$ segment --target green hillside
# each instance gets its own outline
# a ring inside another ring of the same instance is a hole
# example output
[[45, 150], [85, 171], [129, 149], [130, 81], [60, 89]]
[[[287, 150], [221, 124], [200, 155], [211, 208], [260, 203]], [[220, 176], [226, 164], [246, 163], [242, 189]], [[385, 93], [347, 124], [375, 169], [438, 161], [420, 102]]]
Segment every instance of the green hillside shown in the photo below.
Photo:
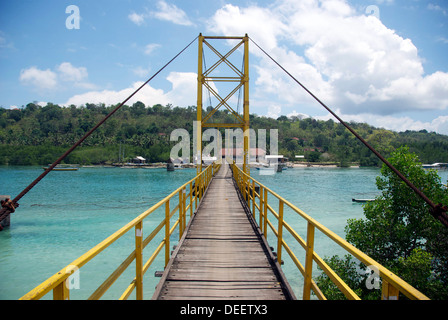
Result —
[[[89, 104], [78, 106], [63, 107], [50, 103], [43, 107], [32, 102], [22, 108], [13, 110], [0, 108], [0, 164], [19, 165], [42, 165], [51, 163], [56, 159], [70, 146], [80, 138], [116, 106]], [[146, 106], [140, 101], [130, 106], [124, 106], [66, 159], [64, 163], [99, 164], [118, 162], [120, 152], [128, 160], [138, 155], [143, 156], [151, 162], [163, 162], [168, 159], [172, 146], [178, 142], [170, 142], [170, 134], [174, 129], [181, 128], [187, 129], [192, 137], [193, 122], [196, 118], [196, 106], [191, 106], [186, 108], [158, 105]], [[307, 161], [317, 161], [334, 162], [342, 166], [354, 162], [364, 166], [375, 166], [379, 164], [376, 157], [340, 124], [332, 120], [324, 121], [308, 118], [304, 119], [282, 116], [277, 119], [261, 117], [253, 113], [250, 117], [250, 127], [256, 130], [261, 129], [278, 129], [279, 141], [279, 153], [293, 159], [295, 155], [304, 154]], [[418, 132], [410, 131], [400, 133], [373, 127], [364, 123], [351, 123], [352, 127], [381, 153], [387, 157], [394, 150], [403, 145], [407, 145], [411, 151], [416, 153], [422, 163], [448, 162], [448, 136], [422, 131]], [[226, 110], [218, 110], [213, 117], [214, 122], [232, 122], [232, 115]]]

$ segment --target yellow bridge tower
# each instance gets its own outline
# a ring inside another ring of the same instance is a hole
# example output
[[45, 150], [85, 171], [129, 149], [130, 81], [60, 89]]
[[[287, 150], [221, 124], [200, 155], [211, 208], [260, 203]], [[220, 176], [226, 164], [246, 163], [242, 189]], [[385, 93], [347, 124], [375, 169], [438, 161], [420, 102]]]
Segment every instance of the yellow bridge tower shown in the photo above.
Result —
[[[249, 38], [247, 34], [243, 37], [207, 36], [200, 34], [198, 40], [198, 72], [197, 95], [197, 143], [196, 156], [198, 160], [197, 173], [202, 172], [202, 128], [212, 127], [217, 128], [241, 128], [244, 134], [243, 143], [243, 171], [250, 175], [249, 162], [249, 45]], [[235, 123], [210, 123], [209, 121], [217, 110], [224, 105], [234, 118]], [[218, 102], [209, 113], [203, 116], [202, 112], [203, 104], [203, 86], [216, 98]], [[235, 40], [239, 42], [229, 51], [223, 55], [212, 45], [210, 40]], [[243, 87], [243, 109], [242, 116], [231, 106], [229, 100]], [[243, 45], [244, 54], [242, 71], [233, 64], [228, 58]], [[204, 54], [204, 45], [210, 49], [219, 58], [217, 62], [207, 68], [203, 68], [205, 59]], [[213, 83], [226, 82], [236, 84], [226, 97], [222, 98]], [[216, 72], [218, 67], [223, 64], [227, 65], [232, 72], [230, 76]]]

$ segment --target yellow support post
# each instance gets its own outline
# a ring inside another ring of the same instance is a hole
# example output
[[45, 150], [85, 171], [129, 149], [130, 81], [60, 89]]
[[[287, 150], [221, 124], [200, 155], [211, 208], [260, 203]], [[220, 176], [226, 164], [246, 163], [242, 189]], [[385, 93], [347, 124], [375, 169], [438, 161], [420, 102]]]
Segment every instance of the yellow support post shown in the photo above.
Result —
[[67, 278], [67, 279], [63, 281], [57, 286], [53, 289], [53, 300], [69, 300], [69, 278]]
[[398, 300], [399, 296], [399, 290], [393, 286], [384, 279], [382, 279], [382, 300]]
[[184, 227], [183, 222], [184, 224], [183, 213], [183, 189], [179, 190], [179, 241], [182, 237]]
[[243, 189], [244, 191], [243, 196], [247, 204], [248, 202], [248, 183], [247, 185], [248, 178], [245, 176], [241, 177], [243, 178]]
[[170, 257], [170, 202], [168, 199], [165, 204], [165, 267], [166, 267], [169, 261]]
[[189, 186], [190, 193], [189, 198], [190, 196], [190, 218], [192, 217], [193, 213], [193, 187], [192, 187], [193, 185], [191, 180]]
[[136, 277], [135, 281], [136, 293], [136, 300], [143, 300], [143, 256], [142, 252], [143, 248], [143, 238], [142, 221], [141, 221], [135, 225], [135, 243], [136, 265]]
[[203, 175], [199, 177], [199, 202], [202, 199], [203, 189]]
[[268, 200], [268, 192], [267, 188], [264, 188], [264, 211], [264, 224], [263, 228], [264, 232], [264, 235], [267, 241], [267, 220], [268, 220], [267, 216], [268, 210], [267, 212]]
[[243, 115], [244, 123], [243, 127], [244, 137], [244, 151], [243, 170], [246, 174], [250, 175], [249, 159], [249, 38], [247, 33], [243, 39], [244, 45], [244, 75], [243, 80], [244, 92]]
[[262, 186], [260, 184], [259, 195], [259, 201], [260, 199], [259, 208], [259, 226], [262, 233], [264, 233], [263, 228], [263, 210], [264, 206], [263, 195], [264, 191]]
[[312, 223], [308, 222], [307, 233], [307, 243], [305, 263], [305, 275], [303, 291], [303, 300], [310, 300], [311, 291], [312, 277], [312, 269], [314, 249], [314, 238], [315, 228]]
[[199, 190], [198, 186], [199, 180], [198, 182], [198, 177], [196, 177], [195, 180], [195, 184], [194, 188], [195, 192], [195, 211], [198, 207], [198, 194]]
[[182, 204], [183, 220], [183, 224], [182, 235], [185, 230], [186, 226], [186, 185], [182, 190], [183, 194], [182, 199]]
[[197, 159], [197, 176], [202, 172], [202, 103], [202, 87], [204, 79], [202, 68], [203, 62], [203, 48], [204, 36], [201, 34], [199, 34], [198, 43], [198, 72], [197, 95], [197, 131], [196, 135], [197, 139], [196, 144], [197, 142], [197, 147], [195, 151]]
[[281, 265], [282, 249], [283, 225], [284, 203], [282, 200], [279, 200], [279, 209], [278, 228], [278, 234], [277, 253], [277, 260]]
[[252, 211], [253, 217], [255, 220], [255, 182], [253, 179], [252, 184]]

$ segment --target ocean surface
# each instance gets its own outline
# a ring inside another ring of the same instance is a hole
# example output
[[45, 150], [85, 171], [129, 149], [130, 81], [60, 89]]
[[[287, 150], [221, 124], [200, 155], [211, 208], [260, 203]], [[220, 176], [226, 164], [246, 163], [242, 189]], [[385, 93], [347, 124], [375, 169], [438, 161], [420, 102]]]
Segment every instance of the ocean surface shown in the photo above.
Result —
[[[75, 172], [51, 172], [20, 201], [20, 207], [11, 216], [11, 226], [0, 233], [0, 300], [17, 299], [66, 266], [184, 183], [195, 176], [197, 169], [180, 169], [170, 173], [163, 169], [130, 169], [93, 167], [81, 168]], [[325, 226], [344, 238], [344, 229], [347, 219], [364, 217], [362, 204], [352, 202], [352, 198], [373, 198], [379, 194], [374, 181], [381, 172], [377, 168], [290, 168], [274, 175], [261, 175], [259, 170], [251, 169], [252, 176], [291, 202]], [[134, 248], [134, 232], [130, 231], [121, 239], [80, 269], [78, 276], [72, 282], [71, 299], [86, 299], [123, 261]], [[0, 194], [14, 197], [43, 172], [41, 167], [0, 166]], [[144, 276], [144, 297], [149, 300], [160, 278], [154, 276], [154, 271], [163, 271], [163, 251]], [[344, 251], [321, 233], [316, 232], [315, 249], [320, 256], [345, 255]], [[132, 264], [103, 297], [105, 299], [117, 299], [136, 275]], [[303, 278], [283, 251], [283, 269], [296, 294], [300, 298]], [[306, 240], [306, 223], [299, 215], [285, 209], [285, 220]], [[144, 221], [143, 232], [146, 237], [163, 218], [164, 212], [158, 210]], [[286, 235], [286, 242], [297, 251], [300, 260], [304, 265], [304, 250]], [[144, 263], [162, 238], [158, 237], [144, 250]], [[271, 246], [276, 247], [275, 235], [269, 230], [267, 237]], [[442, 181], [446, 184], [448, 171], [441, 171]], [[271, 205], [277, 210], [279, 201], [272, 201]], [[179, 235], [174, 235], [171, 245], [175, 245]], [[44, 299], [52, 299], [51, 291]]]

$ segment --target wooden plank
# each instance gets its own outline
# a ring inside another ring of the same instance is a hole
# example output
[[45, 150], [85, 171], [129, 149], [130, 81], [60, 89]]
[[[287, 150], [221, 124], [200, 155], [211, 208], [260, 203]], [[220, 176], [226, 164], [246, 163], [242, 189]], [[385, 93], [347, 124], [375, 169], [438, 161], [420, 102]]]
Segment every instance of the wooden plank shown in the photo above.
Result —
[[[174, 290], [172, 289], [162, 293], [161, 300], [194, 300], [198, 299], [203, 300], [219, 299], [230, 300], [284, 300], [285, 298], [281, 289], [265, 289], [265, 290], [256, 288], [250, 289], [220, 289], [201, 290], [189, 289], [178, 289]], [[172, 290], [175, 293], [171, 293]]]
[[[285, 299], [280, 282], [264, 282], [260, 281], [256, 282], [205, 282], [192, 282], [186, 281], [181, 283], [177, 282], [169, 282], [162, 293], [162, 299], [170, 298], [181, 299], [190, 299], [195, 298], [208, 299], [212, 298], [231, 299], [261, 299], [265, 300], [270, 299], [281, 300]], [[195, 296], [191, 296], [193, 292]]]
[[285, 286], [281, 282], [275, 269], [272, 253], [268, 254], [268, 250], [264, 241], [254, 228], [244, 208], [241, 203], [231, 177], [231, 170], [223, 164], [217, 178], [213, 179], [195, 215], [188, 225], [187, 230], [178, 246], [165, 271], [154, 295], [153, 299], [244, 299], [283, 300], [294, 295], [289, 293], [285, 295]]

